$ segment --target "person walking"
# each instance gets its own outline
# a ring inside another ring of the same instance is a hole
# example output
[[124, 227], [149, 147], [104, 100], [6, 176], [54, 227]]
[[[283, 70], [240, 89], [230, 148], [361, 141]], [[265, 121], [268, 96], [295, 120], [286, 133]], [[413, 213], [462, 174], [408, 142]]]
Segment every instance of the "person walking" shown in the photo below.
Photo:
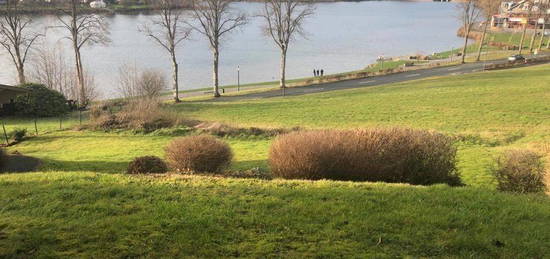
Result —
[[325, 70], [321, 69], [320, 74], [321, 77], [323, 77], [324, 73], [324, 71]]

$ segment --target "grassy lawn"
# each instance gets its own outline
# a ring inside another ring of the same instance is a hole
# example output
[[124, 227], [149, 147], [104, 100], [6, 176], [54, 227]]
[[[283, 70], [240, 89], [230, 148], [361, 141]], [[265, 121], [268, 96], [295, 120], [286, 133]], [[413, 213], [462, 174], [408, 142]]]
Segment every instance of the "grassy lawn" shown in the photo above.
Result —
[[[357, 128], [375, 126], [402, 126], [438, 130], [459, 138], [459, 169], [467, 187], [453, 188], [441, 185], [426, 187], [377, 183], [358, 183], [323, 181], [248, 180], [211, 177], [171, 175], [165, 177], [127, 176], [123, 174], [128, 162], [136, 156], [149, 155], [163, 156], [163, 148], [175, 135], [118, 133], [60, 130], [57, 119], [38, 120], [39, 134], [7, 149], [43, 159], [43, 166], [38, 173], [0, 174], [0, 257], [193, 257], [404, 257], [464, 257], [543, 258], [550, 253], [550, 199], [543, 195], [515, 195], [496, 192], [494, 180], [489, 171], [494, 156], [506, 148], [525, 147], [540, 150], [544, 143], [550, 143], [550, 64], [533, 67], [427, 79], [404, 83], [291, 97], [233, 102], [184, 102], [170, 108], [188, 117], [208, 121], [218, 121], [237, 126], [328, 128]], [[272, 139], [261, 137], [224, 138], [236, 153], [231, 170], [244, 170], [256, 167], [267, 168], [267, 152]], [[8, 130], [25, 127], [34, 132], [33, 120], [7, 119]], [[79, 124], [74, 115], [64, 121], [64, 129]]]
[[543, 196], [513, 195], [487, 191], [470, 187], [452, 188], [442, 185], [427, 187], [370, 183], [242, 180], [205, 177], [188, 177], [176, 176], [158, 179], [151, 177], [134, 177], [81, 172], [77, 173], [45, 173], [3, 175], [0, 179], [0, 199], [3, 205], [0, 214], [0, 257], [92, 257], [96, 258], [127, 257], [252, 257], [256, 258], [283, 257], [291, 258], [310, 257], [455, 257], [543, 258], [549, 254], [550, 228], [550, 201]]
[[550, 109], [547, 105], [550, 101], [550, 65], [543, 65], [534, 67], [427, 79], [381, 86], [321, 93], [302, 96], [231, 102], [199, 102], [185, 103], [175, 106], [176, 110], [190, 117], [204, 120], [219, 121], [242, 126], [286, 127], [299, 126], [313, 128], [348, 128], [387, 125], [409, 126], [421, 128], [430, 128], [451, 133], [474, 134], [492, 138], [507, 138], [521, 133], [531, 140], [542, 137], [548, 137]]

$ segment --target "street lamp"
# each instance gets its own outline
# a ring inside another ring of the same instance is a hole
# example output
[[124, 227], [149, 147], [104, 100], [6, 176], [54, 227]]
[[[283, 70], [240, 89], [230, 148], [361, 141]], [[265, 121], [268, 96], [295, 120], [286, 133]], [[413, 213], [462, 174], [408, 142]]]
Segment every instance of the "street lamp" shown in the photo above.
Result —
[[240, 90], [240, 65], [238, 65], [237, 70], [237, 87], [239, 93]]

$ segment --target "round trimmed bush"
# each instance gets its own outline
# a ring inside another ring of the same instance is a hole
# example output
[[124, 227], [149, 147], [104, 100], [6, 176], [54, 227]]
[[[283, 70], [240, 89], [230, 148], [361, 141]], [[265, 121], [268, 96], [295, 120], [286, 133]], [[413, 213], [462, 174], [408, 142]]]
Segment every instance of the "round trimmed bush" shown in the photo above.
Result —
[[166, 164], [163, 160], [158, 157], [154, 156], [145, 156], [141, 157], [136, 157], [129, 165], [127, 171], [128, 174], [157, 174], [166, 173], [168, 169]]
[[233, 155], [231, 149], [228, 144], [210, 135], [200, 135], [198, 136], [192, 136], [175, 139], [166, 147], [166, 159], [170, 167], [173, 169], [181, 172], [214, 173], [221, 171], [230, 165]]
[[456, 149], [451, 138], [442, 134], [428, 131], [397, 128], [388, 129], [350, 130], [331, 130], [296, 132], [280, 136], [273, 143], [269, 152], [269, 163], [274, 176], [289, 179], [308, 179], [312, 180], [323, 179], [359, 181], [377, 181], [426, 185], [440, 183], [446, 183], [453, 186], [461, 184], [456, 167]]
[[501, 191], [521, 193], [538, 193], [546, 191], [545, 178], [546, 172], [544, 164], [541, 156], [533, 151], [525, 150], [508, 150], [497, 159], [496, 164], [497, 164], [493, 171], [498, 183], [497, 189]]

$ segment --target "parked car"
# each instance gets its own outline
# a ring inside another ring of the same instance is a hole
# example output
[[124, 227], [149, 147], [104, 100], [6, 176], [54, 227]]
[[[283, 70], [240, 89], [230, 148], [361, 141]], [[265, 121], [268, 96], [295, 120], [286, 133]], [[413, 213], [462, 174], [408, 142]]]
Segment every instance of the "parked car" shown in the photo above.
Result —
[[511, 62], [518, 61], [522, 61], [526, 59], [521, 55], [519, 54], [515, 54], [517, 55], [513, 55], [508, 57], [508, 61], [513, 61]]

